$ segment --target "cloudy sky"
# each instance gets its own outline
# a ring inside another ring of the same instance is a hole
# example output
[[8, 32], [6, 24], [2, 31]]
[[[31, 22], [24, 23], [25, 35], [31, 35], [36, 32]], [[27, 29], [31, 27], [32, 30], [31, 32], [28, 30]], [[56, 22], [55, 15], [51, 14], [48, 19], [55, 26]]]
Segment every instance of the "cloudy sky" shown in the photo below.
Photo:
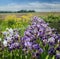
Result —
[[60, 0], [0, 0], [0, 11], [14, 11], [23, 10], [21, 9], [26, 10], [34, 10], [38, 12], [60, 12]]

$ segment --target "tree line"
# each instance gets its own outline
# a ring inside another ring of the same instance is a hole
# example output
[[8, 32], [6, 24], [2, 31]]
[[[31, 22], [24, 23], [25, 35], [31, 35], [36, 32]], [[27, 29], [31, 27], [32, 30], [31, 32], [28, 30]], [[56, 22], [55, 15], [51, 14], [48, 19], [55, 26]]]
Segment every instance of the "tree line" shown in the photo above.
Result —
[[35, 12], [35, 10], [27, 10], [29, 11], [25, 10], [20, 10], [18, 11], [0, 11], [0, 13], [24, 13]]

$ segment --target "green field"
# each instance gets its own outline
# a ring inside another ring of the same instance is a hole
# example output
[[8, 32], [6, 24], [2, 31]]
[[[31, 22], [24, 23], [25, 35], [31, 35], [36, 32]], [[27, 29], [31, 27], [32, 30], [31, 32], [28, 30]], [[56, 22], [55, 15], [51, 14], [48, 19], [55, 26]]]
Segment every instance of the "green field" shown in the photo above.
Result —
[[[4, 21], [3, 20], [5, 20], [5, 18], [7, 16], [10, 15], [12, 16], [15, 15], [17, 18], [19, 18], [24, 15], [32, 14], [32, 17], [30, 17], [30, 20], [33, 16], [37, 16], [44, 19], [46, 22], [52, 23], [52, 24], [50, 24], [51, 25], [51, 27], [59, 28], [57, 30], [60, 30], [59, 26], [60, 27], [59, 23], [60, 23], [60, 12], [40, 12], [38, 13], [37, 11], [36, 13], [0, 13], [0, 27], [2, 27], [3, 28], [5, 24], [5, 25], [9, 27], [9, 25], [7, 24], [6, 23], [4, 24]], [[2, 23], [3, 25], [1, 26]], [[20, 23], [22, 23], [21, 21]], [[56, 24], [54, 25], [54, 24]], [[28, 20], [28, 19], [27, 19]], [[25, 25], [25, 24], [24, 24]], [[18, 27], [19, 27], [19, 26]], [[1, 29], [1, 28], [0, 29]], [[4, 30], [4, 29], [3, 29]]]
[[[33, 18], [33, 16], [38, 16], [39, 18], [42, 18], [46, 22], [49, 23], [49, 25], [51, 28], [55, 28], [57, 32], [60, 33], [60, 12], [39, 12], [40, 13], [36, 12], [36, 13], [0, 13], [0, 36], [3, 39], [2, 37], [3, 37], [1, 33], [2, 32], [6, 30], [6, 28], [13, 28], [14, 29], [15, 28], [21, 29], [19, 30], [19, 33], [21, 37], [24, 36], [24, 32], [28, 26], [29, 25], [31, 24], [31, 20]], [[0, 48], [0, 59], [33, 59], [33, 58], [31, 58], [31, 53], [29, 52], [29, 54], [26, 55], [26, 54], [24, 54], [24, 52], [21, 49], [17, 49], [12, 51], [11, 53], [10, 51], [9, 52], [7, 48], [4, 48], [4, 50], [1, 50], [1, 48]], [[45, 47], [46, 48], [46, 52], [42, 54], [40, 57], [41, 59], [54, 59], [55, 56], [50, 56], [46, 53], [47, 52], [47, 46]], [[11, 15], [12, 16], [15, 15], [14, 17], [11, 18], [9, 17], [9, 18], [7, 18], [7, 20], [6, 20], [6, 16], [8, 16]], [[24, 16], [24, 15], [28, 17], [24, 19], [24, 18], [21, 18], [22, 16]], [[33, 15], [30, 18], [28, 14], [30, 14]], [[16, 16], [16, 20], [15, 20], [15, 16]], [[21, 21], [20, 18], [21, 18]], [[38, 42], [41, 43], [41, 42]], [[27, 58], [26, 57], [27, 56]], [[18, 20], [19, 19], [19, 20]], [[17, 20], [18, 20], [18, 21]], [[24, 21], [25, 20], [25, 21]], [[36, 58], [35, 59], [36, 59]]]

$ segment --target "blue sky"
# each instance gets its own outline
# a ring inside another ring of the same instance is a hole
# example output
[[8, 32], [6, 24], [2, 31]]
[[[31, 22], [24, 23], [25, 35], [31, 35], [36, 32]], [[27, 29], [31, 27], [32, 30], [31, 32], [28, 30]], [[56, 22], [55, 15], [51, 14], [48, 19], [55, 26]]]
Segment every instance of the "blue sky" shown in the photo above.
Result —
[[50, 11], [48, 12], [52, 11], [55, 12], [53, 11], [58, 12], [60, 12], [60, 0], [0, 0], [0, 11], [15, 11], [23, 9], [26, 10], [34, 10], [38, 12], [47, 12]]

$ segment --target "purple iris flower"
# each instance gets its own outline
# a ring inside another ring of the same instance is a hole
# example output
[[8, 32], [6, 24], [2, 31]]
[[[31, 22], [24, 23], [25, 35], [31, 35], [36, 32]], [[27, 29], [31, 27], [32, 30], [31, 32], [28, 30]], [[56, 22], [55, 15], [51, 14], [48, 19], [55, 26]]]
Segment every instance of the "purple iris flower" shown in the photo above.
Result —
[[39, 53], [43, 53], [43, 49], [41, 48], [39, 48]]
[[60, 59], [60, 53], [57, 53], [55, 58], [58, 59]]
[[56, 53], [56, 51], [53, 47], [48, 50], [48, 54], [53, 55], [57, 54]]
[[41, 47], [37, 44], [33, 44], [32, 48], [33, 46], [33, 49], [39, 49]]
[[60, 51], [60, 44], [56, 49], [56, 50]]

